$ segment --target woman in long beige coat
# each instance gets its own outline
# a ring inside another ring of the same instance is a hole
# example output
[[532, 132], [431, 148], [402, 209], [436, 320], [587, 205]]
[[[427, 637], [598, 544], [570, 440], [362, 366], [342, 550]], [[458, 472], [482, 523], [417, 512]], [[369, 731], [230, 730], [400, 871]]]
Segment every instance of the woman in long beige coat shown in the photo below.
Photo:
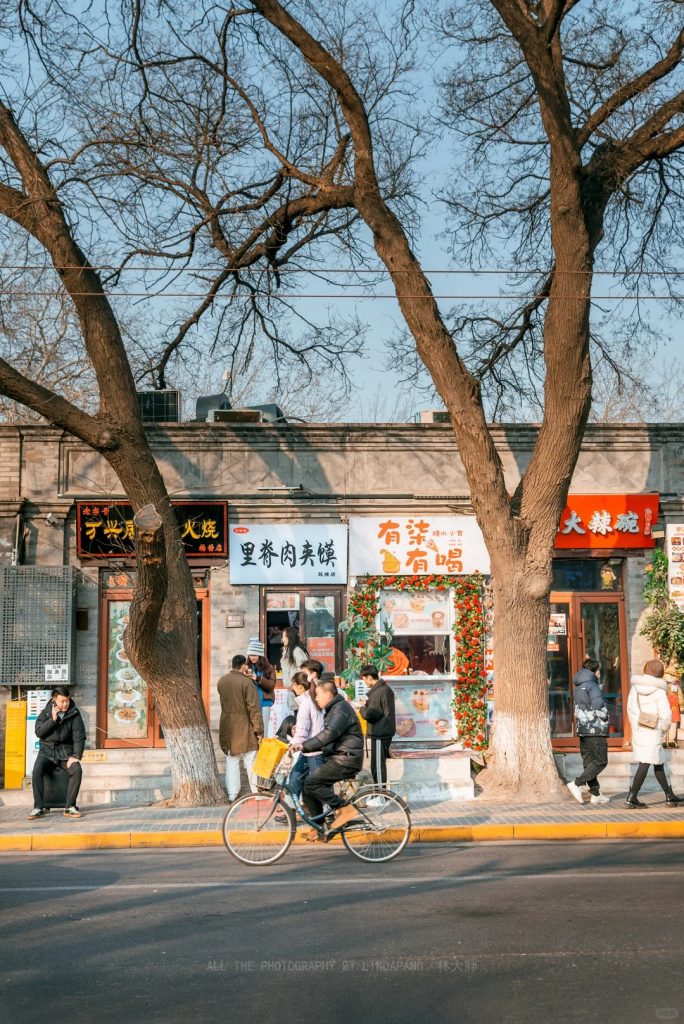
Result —
[[240, 759], [242, 758], [252, 791], [257, 792], [256, 779], [253, 772], [254, 760], [263, 735], [264, 727], [256, 688], [250, 676], [245, 675], [246, 657], [237, 654], [232, 661], [232, 670], [219, 679], [217, 686], [221, 703], [221, 715], [219, 729], [219, 743], [226, 756], [225, 778], [228, 797], [230, 801], [237, 799], [240, 789]]

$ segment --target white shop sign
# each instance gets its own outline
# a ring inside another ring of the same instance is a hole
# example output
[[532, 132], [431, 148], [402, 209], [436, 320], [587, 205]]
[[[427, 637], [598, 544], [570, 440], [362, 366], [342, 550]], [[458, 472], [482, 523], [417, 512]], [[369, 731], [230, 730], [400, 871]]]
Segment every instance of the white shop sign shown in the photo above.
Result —
[[668, 586], [670, 597], [680, 610], [684, 612], [684, 524], [666, 524], [666, 551], [668, 559]]
[[466, 575], [478, 572], [489, 575], [490, 561], [481, 531], [474, 517], [416, 514], [410, 517], [386, 515], [375, 517], [350, 517], [350, 540], [349, 571], [351, 575]]
[[315, 584], [322, 585], [345, 584], [347, 580], [347, 526], [340, 524], [287, 525], [279, 524], [241, 524], [229, 526], [230, 584]]

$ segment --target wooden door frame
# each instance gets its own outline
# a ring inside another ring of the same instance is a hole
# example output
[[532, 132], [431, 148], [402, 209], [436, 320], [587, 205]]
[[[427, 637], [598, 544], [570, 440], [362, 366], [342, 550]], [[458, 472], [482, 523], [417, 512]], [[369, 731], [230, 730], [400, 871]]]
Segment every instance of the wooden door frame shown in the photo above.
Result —
[[[610, 749], [623, 749], [631, 747], [631, 732], [626, 709], [629, 686], [627, 628], [624, 592], [578, 591], [553, 591], [550, 596], [550, 603], [568, 603], [570, 612], [568, 631], [570, 662], [570, 679], [581, 668], [585, 655], [584, 639], [581, 627], [582, 623], [581, 608], [583, 604], [615, 604], [618, 608], [618, 623], [620, 643], [620, 658], [623, 728], [623, 736], [612, 739], [608, 738], [608, 744]], [[579, 738], [575, 736], [552, 738], [553, 749], [559, 751], [573, 751], [579, 749]]]
[[[160, 729], [157, 713], [148, 700], [148, 730], [146, 739], [108, 739], [107, 734], [107, 713], [108, 701], [107, 688], [108, 666], [108, 627], [109, 623], [108, 604], [113, 601], [132, 601], [133, 588], [125, 587], [108, 589], [101, 586], [98, 608], [98, 664], [96, 721], [97, 733], [96, 747], [100, 749], [115, 749], [128, 748], [149, 749], [166, 747], [164, 739], [159, 735]], [[208, 721], [210, 720], [210, 699], [211, 619], [210, 588], [208, 584], [194, 587], [196, 600], [202, 602], [200, 681], [202, 699]]]
[[[300, 597], [300, 626], [304, 618], [304, 606], [303, 599], [310, 594], [318, 596], [323, 592], [330, 593], [339, 598], [340, 623], [347, 615], [347, 589], [345, 584], [313, 584], [291, 585], [279, 584], [275, 585], [263, 584], [259, 588], [259, 610], [260, 638], [268, 650], [268, 640], [266, 630], [266, 592], [293, 593], [298, 593]], [[346, 655], [345, 648], [340, 633], [336, 630], [335, 643], [335, 661], [337, 674], [345, 667]]]

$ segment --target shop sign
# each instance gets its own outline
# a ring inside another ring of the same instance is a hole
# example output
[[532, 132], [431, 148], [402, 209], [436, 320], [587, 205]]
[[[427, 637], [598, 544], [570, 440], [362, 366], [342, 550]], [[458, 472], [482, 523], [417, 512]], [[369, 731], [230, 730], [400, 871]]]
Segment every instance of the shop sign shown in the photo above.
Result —
[[617, 495], [571, 495], [561, 517], [560, 525], [555, 541], [555, 549], [584, 549], [651, 548], [655, 546], [652, 529], [658, 519], [658, 494]]
[[671, 599], [678, 607], [680, 611], [684, 611], [684, 524], [667, 524], [666, 529], [666, 551], [668, 559], [668, 588]]
[[277, 524], [242, 524], [230, 527], [230, 583], [239, 585], [254, 584], [317, 584], [321, 585], [344, 584], [347, 580], [347, 526], [338, 524], [291, 525]]
[[409, 517], [394, 516], [350, 517], [350, 575], [467, 575], [478, 572], [485, 574], [490, 573], [490, 561], [481, 531], [475, 518], [471, 516], [416, 515]]
[[[114, 503], [102, 502], [77, 502], [77, 555], [81, 558], [132, 558], [135, 554], [135, 530], [132, 505], [118, 501]], [[191, 501], [187, 502], [172, 502], [181, 532], [181, 538], [188, 558], [227, 558], [227, 503], [218, 501]]]

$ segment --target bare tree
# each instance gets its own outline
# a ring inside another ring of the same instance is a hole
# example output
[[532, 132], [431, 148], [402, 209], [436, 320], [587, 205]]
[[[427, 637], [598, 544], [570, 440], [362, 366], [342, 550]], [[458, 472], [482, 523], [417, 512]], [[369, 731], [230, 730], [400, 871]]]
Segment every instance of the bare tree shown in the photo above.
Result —
[[[352, 190], [353, 204], [371, 232], [376, 251], [391, 276], [400, 308], [420, 355], [451, 418], [477, 516], [491, 556], [494, 595], [497, 718], [488, 786], [535, 797], [561, 790], [550, 746], [547, 706], [545, 637], [547, 633], [552, 549], [591, 405], [590, 314], [594, 256], [610, 224], [624, 224], [626, 197], [649, 168], [677, 170], [684, 141], [684, 96], [679, 79], [684, 33], [673, 13], [682, 9], [675, 4], [661, 3], [650, 27], [652, 46], [642, 50], [638, 32], [621, 40], [607, 58], [599, 52], [607, 12], [594, 6], [584, 14], [573, 0], [488, 0], [455, 6], [451, 12], [463, 29], [458, 42], [471, 48], [463, 60], [473, 62], [473, 51], [481, 51], [483, 76], [452, 83], [456, 94], [467, 97], [482, 174], [495, 174], [497, 149], [514, 148], [522, 191], [530, 178], [533, 198], [511, 201], [512, 183], [504, 181], [499, 191], [476, 189], [472, 202], [481, 202], [480, 218], [495, 215], [499, 203], [512, 223], [522, 220], [520, 250], [529, 245], [529, 262], [543, 260], [545, 233], [552, 261], [538, 276], [535, 294], [514, 322], [492, 322], [498, 333], [493, 346], [515, 347], [528, 337], [530, 322], [538, 318], [542, 334], [545, 402], [542, 420], [531, 459], [514, 494], [509, 496], [502, 465], [486, 423], [480, 380], [468, 369], [455, 344], [470, 325], [461, 322], [454, 337], [443, 318], [402, 223], [383, 195], [376, 171], [376, 144], [364, 99], [354, 81], [354, 69], [320, 40], [325, 37], [312, 4], [254, 0], [254, 7], [333, 90], [350, 134], [353, 159], [342, 187]], [[526, 164], [530, 131], [536, 137], [537, 161], [531, 170]], [[663, 204], [656, 200], [651, 237], [656, 229]], [[541, 242], [534, 230], [534, 218], [544, 226]], [[505, 120], [498, 109], [499, 96], [510, 113]]]

